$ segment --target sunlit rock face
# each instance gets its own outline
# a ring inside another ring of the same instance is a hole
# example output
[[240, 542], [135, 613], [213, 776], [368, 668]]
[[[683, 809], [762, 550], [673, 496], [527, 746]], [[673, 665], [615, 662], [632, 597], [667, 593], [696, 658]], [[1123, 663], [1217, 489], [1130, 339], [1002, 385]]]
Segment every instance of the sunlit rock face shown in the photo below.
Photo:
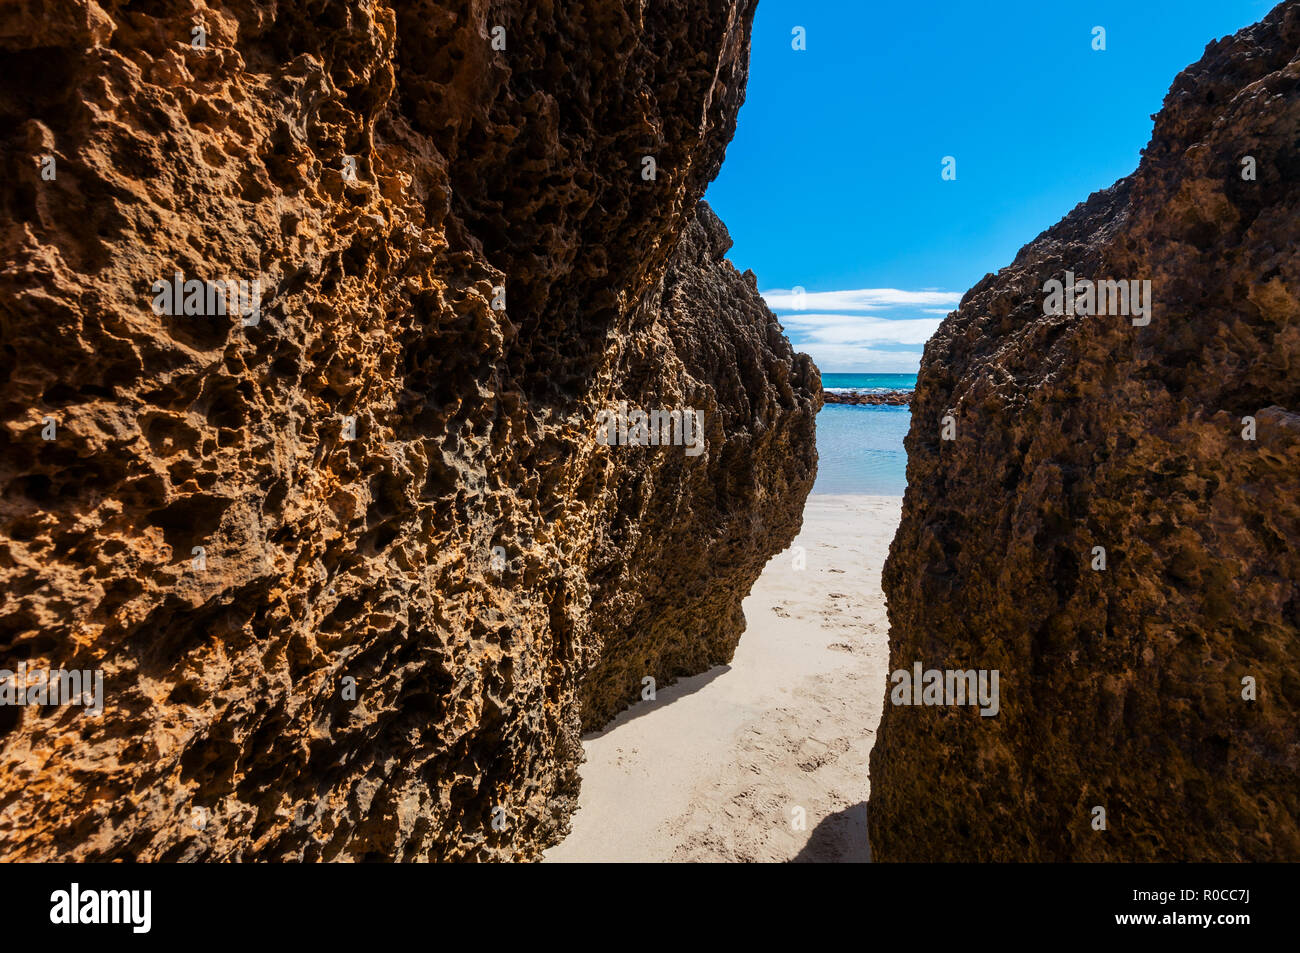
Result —
[[[790, 544], [815, 472], [813, 418], [821, 398], [816, 368], [791, 350], [748, 276], [724, 262], [726, 230], [698, 199], [721, 162], [743, 96], [753, 4], [747, 0], [541, 4], [262, 2], [95, 3], [70, 1], [0, 11], [0, 128], [10, 171], [0, 183], [5, 268], [0, 273], [0, 667], [103, 672], [102, 715], [75, 705], [0, 707], [0, 856], [5, 859], [278, 860], [531, 859], [565, 832], [578, 790], [579, 733], [639, 698], [646, 677], [664, 683], [728, 659], [744, 624], [738, 605], [767, 558]], [[597, 415], [621, 406], [697, 413], [696, 448], [598, 442]]]
[[[1081, 205], [1023, 249], [1011, 265], [973, 287], [927, 347], [914, 399], [904, 517], [883, 576], [891, 624], [891, 670], [998, 670], [1001, 710], [987, 718], [970, 706], [887, 704], [871, 762], [870, 834], [876, 860], [1294, 860], [1300, 857], [1300, 684], [1296, 679], [1300, 616], [1300, 4], [1280, 5], [1262, 22], [1208, 48], [1203, 59], [1175, 78], [1137, 172]], [[1081, 300], [1053, 315], [1046, 286], [1069, 271], [1078, 279], [1152, 282], [1149, 314], [1103, 312]]]

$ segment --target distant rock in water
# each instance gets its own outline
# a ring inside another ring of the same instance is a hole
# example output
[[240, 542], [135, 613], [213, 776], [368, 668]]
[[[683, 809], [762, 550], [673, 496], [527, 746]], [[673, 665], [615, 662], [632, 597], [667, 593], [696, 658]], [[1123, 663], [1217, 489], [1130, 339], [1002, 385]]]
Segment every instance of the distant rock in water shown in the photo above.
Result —
[[[973, 287], [925, 348], [908, 439], [909, 479], [902, 522], [883, 575], [891, 623], [891, 670], [998, 670], [1001, 710], [984, 718], [975, 707], [893, 704], [889, 698], [871, 759], [870, 834], [875, 860], [1300, 860], [1300, 695], [1295, 688], [1300, 623], [1300, 3], [1288, 2], [1234, 37], [1210, 44], [1202, 60], [1176, 77], [1137, 172], [1088, 200], [1022, 250], [1011, 265]], [[1091, 282], [1152, 282], [1149, 314], [1125, 313], [1117, 284], [1090, 300], [1082, 284], [1072, 314], [1049, 296], [1067, 272]]]
[[[0, 706], [0, 858], [7, 860], [335, 860], [532, 859], [565, 833], [577, 794], [581, 731], [674, 679], [728, 660], [744, 626], [741, 601], [769, 558], [792, 542], [815, 474], [820, 378], [807, 356], [794, 354], [753, 283], [722, 258], [730, 239], [700, 198], [720, 164], [744, 95], [753, 2], [592, 0], [550, 5], [208, 3], [197, 42], [194, 5], [173, 0], [107, 6], [84, 1], [8, 8], [0, 16], [0, 124], [13, 164], [0, 186], [7, 265], [0, 279], [1, 667], [103, 671], [103, 713]], [[598, 441], [602, 414], [617, 439]]]
[[823, 390], [823, 401], [827, 404], [862, 405], [878, 405], [905, 406], [910, 404], [914, 391], [854, 392], [836, 392]]

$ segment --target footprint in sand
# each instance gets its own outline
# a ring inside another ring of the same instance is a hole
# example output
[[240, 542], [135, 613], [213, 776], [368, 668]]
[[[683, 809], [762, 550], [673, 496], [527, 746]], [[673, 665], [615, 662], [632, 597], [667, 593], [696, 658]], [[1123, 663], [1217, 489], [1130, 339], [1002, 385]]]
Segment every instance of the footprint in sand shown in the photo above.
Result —
[[850, 748], [849, 740], [842, 738], [837, 738], [828, 743], [822, 743], [813, 738], [809, 738], [800, 743], [796, 753], [802, 758], [797, 764], [798, 768], [806, 773], [810, 773], [827, 764], [834, 762]]

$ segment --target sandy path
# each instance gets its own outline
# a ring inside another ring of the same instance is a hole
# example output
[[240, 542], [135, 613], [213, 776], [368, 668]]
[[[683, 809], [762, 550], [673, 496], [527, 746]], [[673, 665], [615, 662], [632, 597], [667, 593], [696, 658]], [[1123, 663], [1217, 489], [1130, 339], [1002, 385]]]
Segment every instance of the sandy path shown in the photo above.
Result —
[[[864, 861], [870, 859], [866, 838], [867, 760], [884, 699], [888, 660], [886, 623], [879, 575], [900, 515], [900, 497], [810, 496], [802, 530], [792, 549], [771, 560], [743, 606], [749, 623], [732, 664], [680, 681], [621, 714], [607, 729], [586, 737], [580, 803], [569, 838], [546, 853], [546, 861]], [[806, 551], [806, 569], [793, 569], [797, 546]], [[806, 827], [797, 828], [797, 807], [805, 811]]]

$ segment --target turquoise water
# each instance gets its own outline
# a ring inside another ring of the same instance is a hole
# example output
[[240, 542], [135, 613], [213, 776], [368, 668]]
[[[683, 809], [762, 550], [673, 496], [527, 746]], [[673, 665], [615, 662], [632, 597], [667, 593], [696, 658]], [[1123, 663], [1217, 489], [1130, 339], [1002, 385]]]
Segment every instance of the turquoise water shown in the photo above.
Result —
[[[902, 495], [906, 486], [906, 457], [903, 440], [910, 426], [910, 411], [907, 407], [877, 406], [825, 405], [816, 418], [816, 439], [819, 456], [818, 473], [812, 492], [818, 494]], [[823, 375], [823, 379], [830, 377], [878, 377], [899, 375]]]
[[885, 390], [915, 390], [917, 374], [870, 374], [822, 373], [822, 389], [829, 391], [843, 391], [854, 390], [864, 392], [873, 392]]

